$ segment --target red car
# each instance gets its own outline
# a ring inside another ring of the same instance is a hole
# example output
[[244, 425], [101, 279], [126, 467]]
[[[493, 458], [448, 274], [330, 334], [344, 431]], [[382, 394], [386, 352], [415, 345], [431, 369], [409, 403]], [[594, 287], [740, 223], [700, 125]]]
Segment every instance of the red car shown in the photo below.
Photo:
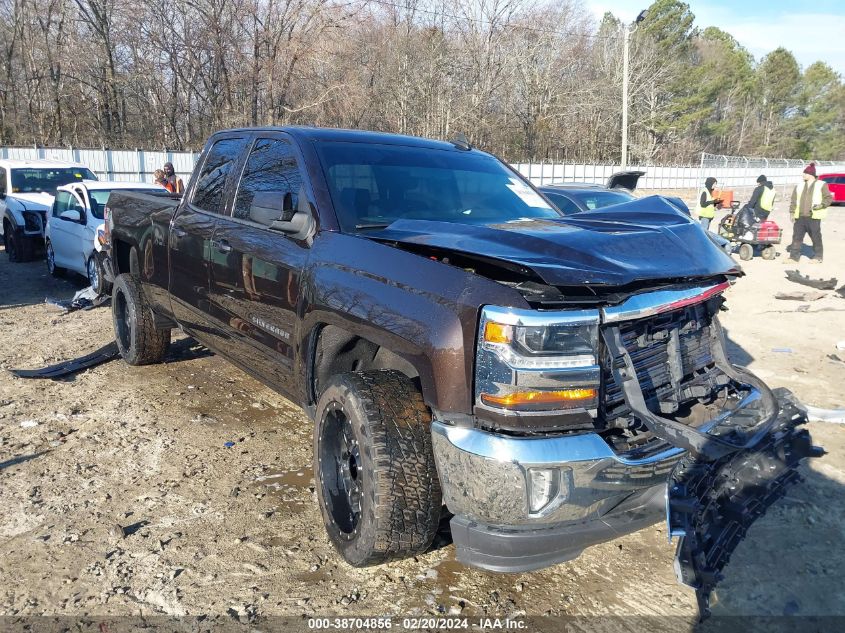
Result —
[[823, 174], [819, 176], [820, 179], [826, 181], [833, 197], [833, 203], [845, 203], [845, 173], [835, 173], [833, 174]]

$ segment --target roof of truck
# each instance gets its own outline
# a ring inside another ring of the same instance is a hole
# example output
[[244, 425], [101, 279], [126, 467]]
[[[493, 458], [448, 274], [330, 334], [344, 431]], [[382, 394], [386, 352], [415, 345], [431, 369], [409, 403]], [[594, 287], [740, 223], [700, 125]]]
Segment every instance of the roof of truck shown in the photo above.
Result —
[[11, 168], [9, 169], [22, 168], [82, 168], [89, 169], [81, 163], [56, 160], [52, 159], [2, 159], [0, 162], [0, 167]]
[[285, 132], [302, 141], [356, 142], [361, 143], [396, 145], [446, 150], [464, 151], [451, 142], [435, 140], [412, 136], [391, 133], [335, 128], [329, 128], [302, 126], [287, 126], [283, 127], [261, 127], [235, 128], [219, 131], [215, 135], [241, 131], [251, 133], [265, 131]]

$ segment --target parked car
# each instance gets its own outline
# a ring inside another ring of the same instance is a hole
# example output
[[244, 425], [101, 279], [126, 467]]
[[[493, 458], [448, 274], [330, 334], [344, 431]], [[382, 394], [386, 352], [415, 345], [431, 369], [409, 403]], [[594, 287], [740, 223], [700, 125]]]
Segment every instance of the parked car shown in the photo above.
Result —
[[2, 232], [5, 249], [10, 261], [17, 262], [28, 261], [43, 253], [44, 235], [48, 211], [52, 206], [55, 192], [58, 187], [71, 182], [78, 182], [86, 179], [96, 181], [96, 176], [87, 168], [80, 164], [49, 160], [1, 160], [0, 165], [0, 214], [2, 218]]
[[98, 293], [110, 292], [110, 284], [105, 273], [97, 244], [103, 235], [104, 211], [112, 191], [167, 192], [162, 186], [135, 182], [123, 182], [84, 180], [58, 187], [47, 223], [45, 242], [47, 268], [53, 276], [62, 276], [69, 270], [87, 277], [92, 288]]
[[[632, 192], [636, 189], [639, 179], [646, 173], [642, 171], [625, 171], [612, 174], [605, 186], [586, 183], [565, 183], [540, 186], [539, 190], [565, 215], [584, 212], [618, 204], [623, 204], [637, 199]], [[708, 231], [708, 237], [720, 248], [730, 255], [734, 252], [732, 243], [717, 233]], [[690, 215], [689, 209], [685, 202], [679, 197], [666, 196], [665, 198], [686, 215]]]
[[605, 185], [586, 183], [562, 183], [540, 186], [539, 190], [550, 200], [566, 215], [631, 201], [636, 198], [632, 193], [636, 188], [639, 180], [646, 172], [640, 171], [625, 171], [612, 174]]
[[799, 459], [815, 453], [807, 432], [794, 426], [806, 419], [785, 390], [774, 393], [759, 378], [729, 363], [718, 319], [725, 291], [742, 270], [709, 240], [701, 226], [658, 195], [565, 217], [512, 168], [462, 141], [451, 143], [369, 132], [296, 127], [226, 130], [210, 137], [181, 201], [129, 191], [113, 191], [106, 234], [116, 277], [112, 299], [116, 343], [126, 363], [140, 365], [163, 361], [175, 326], [301, 406], [314, 418], [314, 467], [318, 502], [330, 540], [350, 565], [363, 566], [424, 552], [433, 540], [446, 506], [458, 561], [497, 571], [527, 571], [574, 558], [585, 548], [668, 518], [671, 535], [681, 536], [676, 562], [683, 581], [696, 587], [703, 606], [723, 565], [749, 526], [796, 476]]
[[832, 195], [834, 204], [840, 204], [845, 203], [845, 173], [834, 173], [832, 174], [822, 174], [818, 178], [828, 183], [829, 189]]

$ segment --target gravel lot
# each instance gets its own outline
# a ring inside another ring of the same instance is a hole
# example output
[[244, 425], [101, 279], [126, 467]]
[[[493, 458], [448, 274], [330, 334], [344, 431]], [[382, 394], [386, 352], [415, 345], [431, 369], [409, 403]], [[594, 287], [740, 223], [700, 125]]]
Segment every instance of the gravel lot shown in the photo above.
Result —
[[[14, 379], [6, 370], [41, 366], [87, 353], [112, 339], [111, 314], [107, 307], [65, 314], [45, 303], [45, 297], [69, 298], [83, 281], [50, 279], [43, 262], [12, 264], [0, 253], [0, 615], [133, 616], [210, 614], [246, 620], [257, 616], [406, 615], [458, 614], [469, 617], [661, 615], [651, 626], [673, 630], [695, 619], [694, 592], [677, 584], [672, 568], [674, 550], [662, 524], [586, 551], [578, 560], [534, 573], [501, 576], [458, 566], [446, 532], [423, 557], [367, 569], [351, 569], [334, 553], [323, 531], [313, 492], [310, 422], [296, 407], [187, 338], [178, 339], [166, 364], [134, 369], [117, 360], [62, 382]], [[813, 422], [810, 432], [829, 453], [803, 469], [807, 480], [759, 522], [736, 553], [717, 596], [715, 615], [845, 615], [843, 532], [845, 513], [845, 426]], [[783, 257], [771, 262], [756, 258], [744, 266], [748, 274], [728, 292], [730, 311], [723, 315], [733, 357], [773, 385], [791, 387], [805, 403], [826, 407], [845, 407], [845, 365], [826, 358], [845, 337], [845, 299], [832, 296], [808, 303], [774, 300], [774, 292], [802, 289], [784, 279]], [[828, 253], [824, 266], [801, 263], [802, 272], [845, 280], [845, 208], [834, 208], [823, 226]]]

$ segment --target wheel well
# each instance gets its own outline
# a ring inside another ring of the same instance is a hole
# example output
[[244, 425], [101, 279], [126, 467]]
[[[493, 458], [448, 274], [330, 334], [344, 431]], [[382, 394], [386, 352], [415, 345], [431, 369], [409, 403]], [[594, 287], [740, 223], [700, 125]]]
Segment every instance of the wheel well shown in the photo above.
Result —
[[120, 240], [114, 241], [114, 263], [116, 267], [115, 276], [124, 273], [132, 273], [137, 271], [132, 271], [130, 254], [131, 252], [131, 246], [126, 242]]
[[420, 389], [419, 373], [410, 362], [389, 349], [360, 336], [353, 334], [338, 326], [326, 325], [319, 328], [314, 335], [314, 342], [311, 348], [309, 379], [309, 395], [310, 403], [315, 403], [327, 382], [332, 376], [342, 373], [384, 369], [392, 369], [400, 372], [413, 380]]

